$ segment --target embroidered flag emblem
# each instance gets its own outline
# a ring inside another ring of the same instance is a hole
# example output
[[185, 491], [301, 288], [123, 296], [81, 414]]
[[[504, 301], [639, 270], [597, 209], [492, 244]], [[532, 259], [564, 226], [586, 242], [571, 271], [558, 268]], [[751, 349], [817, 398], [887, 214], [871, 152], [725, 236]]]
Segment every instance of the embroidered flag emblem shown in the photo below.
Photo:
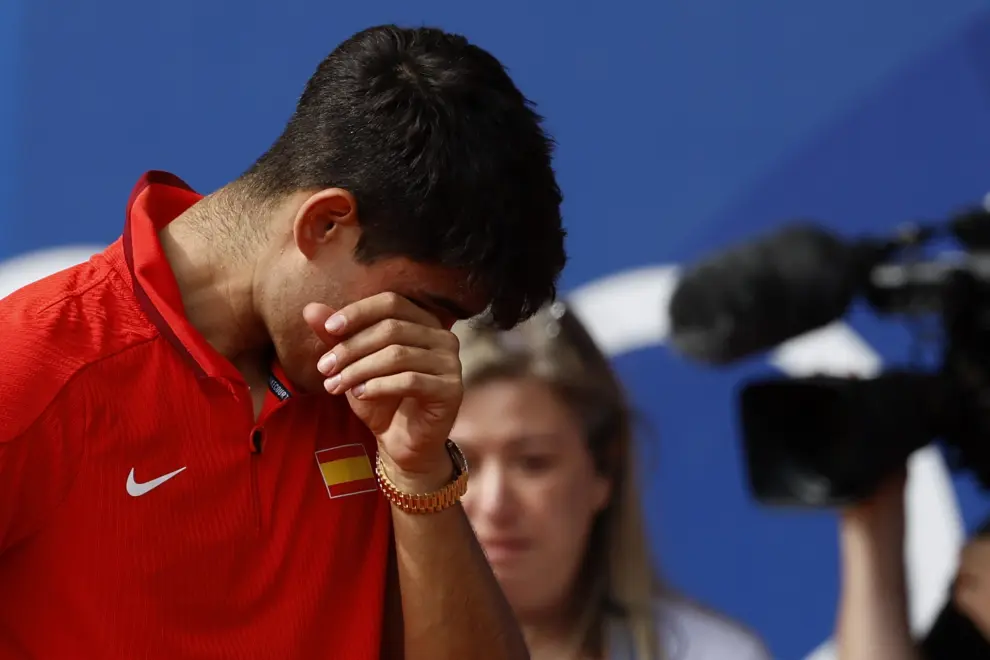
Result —
[[376, 491], [377, 485], [369, 456], [363, 444], [355, 443], [317, 451], [315, 456], [330, 498], [334, 498]]

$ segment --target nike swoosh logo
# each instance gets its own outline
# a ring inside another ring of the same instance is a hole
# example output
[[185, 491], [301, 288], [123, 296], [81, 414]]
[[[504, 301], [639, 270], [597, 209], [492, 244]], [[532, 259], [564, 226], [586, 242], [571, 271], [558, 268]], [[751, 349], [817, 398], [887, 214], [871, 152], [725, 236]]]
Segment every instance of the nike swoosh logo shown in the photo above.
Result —
[[134, 468], [132, 468], [128, 476], [126, 485], [127, 493], [133, 497], [139, 497], [151, 491], [177, 475], [186, 469], [185, 466], [174, 471], [147, 482], [141, 483], [136, 482], [135, 477]]

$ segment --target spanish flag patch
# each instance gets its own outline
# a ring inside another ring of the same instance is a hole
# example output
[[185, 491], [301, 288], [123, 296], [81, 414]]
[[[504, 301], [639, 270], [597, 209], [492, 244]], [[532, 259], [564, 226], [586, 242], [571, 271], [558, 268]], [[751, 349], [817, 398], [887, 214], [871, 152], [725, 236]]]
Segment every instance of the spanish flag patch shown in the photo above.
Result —
[[326, 449], [315, 452], [316, 459], [330, 498], [334, 498], [376, 491], [377, 485], [371, 462], [363, 444], [355, 443]]

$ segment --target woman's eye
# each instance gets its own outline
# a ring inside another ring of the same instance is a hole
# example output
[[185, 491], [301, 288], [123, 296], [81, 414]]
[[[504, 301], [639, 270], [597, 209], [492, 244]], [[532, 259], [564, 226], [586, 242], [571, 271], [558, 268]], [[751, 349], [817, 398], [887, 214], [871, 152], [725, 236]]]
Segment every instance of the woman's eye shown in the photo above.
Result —
[[534, 455], [532, 456], [525, 456], [521, 458], [521, 462], [524, 469], [528, 471], [538, 472], [543, 471], [551, 467], [553, 462], [552, 458], [548, 456], [540, 456]]

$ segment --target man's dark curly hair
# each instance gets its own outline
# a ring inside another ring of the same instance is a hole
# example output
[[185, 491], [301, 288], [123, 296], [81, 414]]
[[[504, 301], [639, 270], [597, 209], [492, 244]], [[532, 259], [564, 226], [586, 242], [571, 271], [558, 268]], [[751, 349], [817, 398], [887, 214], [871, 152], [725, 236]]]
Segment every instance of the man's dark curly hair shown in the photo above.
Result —
[[468, 271], [472, 281], [491, 297], [490, 317], [498, 327], [508, 328], [532, 315], [555, 295], [556, 281], [566, 261], [560, 209], [562, 198], [552, 166], [553, 141], [542, 128], [540, 117], [495, 57], [460, 36], [432, 28], [406, 29], [390, 25], [364, 29], [338, 46], [320, 65], [308, 83], [280, 139], [241, 178], [252, 191], [270, 199], [299, 190], [339, 187], [350, 191], [357, 200], [362, 231], [356, 257], [365, 262], [391, 255]]

